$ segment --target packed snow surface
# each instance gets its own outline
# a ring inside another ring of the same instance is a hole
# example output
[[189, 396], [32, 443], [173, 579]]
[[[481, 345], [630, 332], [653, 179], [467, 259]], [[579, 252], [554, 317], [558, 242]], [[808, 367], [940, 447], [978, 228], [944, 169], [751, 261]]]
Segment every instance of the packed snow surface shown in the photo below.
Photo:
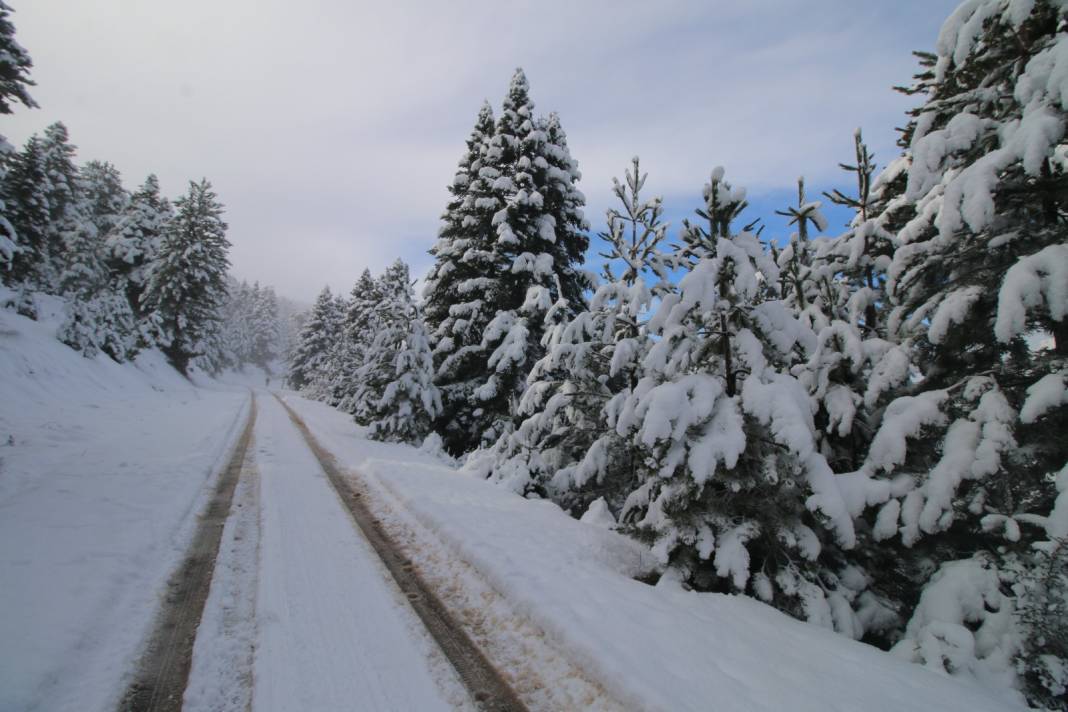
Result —
[[[452, 708], [430, 665], [434, 646], [369, 544], [358, 531], [303, 439], [277, 400], [264, 394], [260, 399], [253, 451], [261, 489], [261, 528], [259, 581], [256, 599], [257, 634], [255, 646], [253, 708], [258, 712], [301, 710], [447, 710]], [[225, 658], [215, 664], [227, 665]]]
[[1011, 704], [967, 683], [898, 659], [879, 650], [791, 618], [750, 598], [688, 591], [667, 580], [654, 588], [632, 578], [647, 568], [654, 557], [636, 543], [599, 524], [576, 521], [550, 502], [527, 500], [503, 488], [460, 473], [412, 447], [365, 441], [348, 417], [329, 407], [290, 395], [286, 396], [327, 448], [346, 465], [387, 489], [539, 627], [563, 650], [629, 708], [661, 710], [904, 710], [1011, 710]]

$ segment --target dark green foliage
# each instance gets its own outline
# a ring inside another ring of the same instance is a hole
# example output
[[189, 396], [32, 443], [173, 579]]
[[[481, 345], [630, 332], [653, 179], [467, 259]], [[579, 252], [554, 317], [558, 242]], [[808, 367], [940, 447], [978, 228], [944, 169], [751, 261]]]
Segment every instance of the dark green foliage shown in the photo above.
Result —
[[584, 292], [591, 284], [577, 268], [588, 245], [581, 209], [584, 199], [574, 186], [580, 175], [567, 150], [566, 138], [557, 117], [537, 119], [526, 79], [521, 70], [514, 75], [497, 122], [490, 129], [491, 113], [483, 107], [454, 182], [439, 241], [433, 251], [437, 261], [427, 284], [427, 322], [434, 336], [437, 383], [443, 392], [444, 409], [439, 428], [449, 448], [458, 453], [495, 440], [514, 425], [518, 400], [523, 393], [527, 371], [543, 353], [541, 342], [547, 314], [558, 300], [565, 304], [563, 317], [582, 309]]
[[0, 0], [0, 114], [12, 114], [12, 102], [18, 101], [28, 108], [36, 108], [37, 104], [28, 93], [28, 87], [36, 84], [29, 78], [29, 71], [32, 66], [32, 61], [25, 49], [21, 47], [14, 37], [15, 29], [10, 17], [11, 9], [8, 5]]
[[2, 199], [7, 219], [13, 227], [19, 251], [15, 253], [10, 269], [4, 271], [4, 279], [10, 283], [44, 287], [55, 281], [51, 261], [53, 253], [47, 236], [51, 219], [47, 177], [42, 143], [40, 137], [32, 136], [20, 151], [8, 159], [2, 185]]

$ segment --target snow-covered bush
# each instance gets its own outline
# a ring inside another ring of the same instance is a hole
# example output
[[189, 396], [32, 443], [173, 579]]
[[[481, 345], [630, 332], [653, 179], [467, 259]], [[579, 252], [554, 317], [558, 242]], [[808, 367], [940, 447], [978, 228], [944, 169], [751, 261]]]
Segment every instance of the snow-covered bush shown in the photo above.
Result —
[[709, 223], [707, 229], [685, 222], [682, 245], [673, 257], [677, 264], [692, 266], [673, 292], [663, 297], [648, 327], [657, 337], [642, 362], [642, 376], [631, 392], [609, 406], [609, 423], [639, 454], [640, 482], [625, 501], [620, 521], [652, 542], [654, 554], [701, 587], [750, 593], [798, 616], [853, 632], [858, 628], [846, 599], [836, 589], [833, 570], [821, 577], [828, 551], [851, 548], [855, 542], [852, 518], [825, 457], [819, 453], [809, 394], [787, 370], [808, 332], [778, 297], [779, 269], [753, 233], [733, 230], [732, 223], [745, 207], [744, 190], [731, 188], [717, 168], [704, 192], [706, 206], [697, 213]]

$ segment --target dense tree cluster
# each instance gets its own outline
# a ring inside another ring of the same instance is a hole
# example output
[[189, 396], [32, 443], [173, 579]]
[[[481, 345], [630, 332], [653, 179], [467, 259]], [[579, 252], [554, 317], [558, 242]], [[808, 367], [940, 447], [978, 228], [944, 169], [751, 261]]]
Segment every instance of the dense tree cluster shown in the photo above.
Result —
[[32, 136], [21, 150], [4, 156], [0, 189], [12, 243], [11, 258], [2, 275], [21, 312], [34, 316], [33, 293], [60, 295], [69, 301], [67, 320], [59, 327], [58, 338], [89, 357], [101, 352], [120, 362], [130, 359], [143, 348], [160, 348], [180, 371], [185, 372], [192, 360], [206, 355], [217, 333], [221, 307], [227, 297], [225, 278], [228, 267], [226, 225], [221, 218], [223, 208], [207, 181], [191, 182], [188, 193], [172, 203], [160, 195], [158, 180], [153, 175], [132, 195], [123, 186], [118, 171], [110, 164], [91, 161], [80, 167], [76, 162], [76, 150], [63, 123], [55, 123], [40, 137]]
[[918, 53], [921, 69], [905, 92], [923, 98], [900, 135], [901, 155], [879, 171], [858, 130], [846, 170], [857, 189], [826, 194], [855, 214], [845, 233], [831, 238], [820, 206], [798, 182], [797, 202], [780, 211], [796, 232], [768, 239], [747, 212], [746, 193], [713, 169], [700, 205], [669, 245], [661, 199], [644, 197], [645, 176], [634, 158], [600, 235], [606, 262], [600, 279], [579, 270], [587, 245], [577, 170], [556, 114], [536, 118], [524, 74], [516, 72], [497, 120], [488, 104], [481, 108], [452, 184], [420, 310], [412, 298], [406, 269], [397, 264], [376, 280], [365, 273], [347, 302], [324, 292], [307, 322], [290, 382], [352, 413], [377, 437], [417, 442], [433, 429], [455, 455], [468, 454], [465, 467], [528, 497], [548, 497], [578, 516], [592, 506], [613, 516], [618, 529], [648, 541], [669, 577], [699, 589], [740, 593], [930, 667], [1019, 690], [1034, 704], [1064, 709], [1068, 679], [1064, 597], [1068, 582], [1068, 261], [1065, 138], [1068, 122], [1068, 10], [1053, 1], [976, 0], [964, 3], [944, 24], [935, 53]]
[[398, 259], [377, 278], [365, 270], [352, 289], [349, 300], [334, 296], [327, 287], [320, 293], [297, 338], [289, 363], [288, 384], [308, 396], [322, 400], [354, 416], [357, 423], [367, 426], [369, 435], [377, 439], [420, 444], [431, 433], [432, 425], [441, 412], [440, 390], [433, 384], [433, 366], [429, 341], [421, 309], [415, 300], [408, 266]]
[[[27, 316], [36, 317], [35, 294], [51, 294], [66, 299], [66, 317], [56, 333], [60, 340], [90, 357], [102, 352], [119, 362], [131, 359], [143, 348], [159, 348], [182, 373], [194, 362], [212, 372], [250, 362], [265, 367], [285, 349], [275, 294], [268, 288], [229, 288], [227, 225], [222, 219], [223, 206], [206, 180], [190, 183], [188, 192], [173, 203], [161, 195], [158, 179], [151, 174], [139, 189], [130, 194], [113, 164], [93, 160], [79, 166], [65, 125], [57, 122], [16, 151], [0, 136], [0, 277], [4, 286], [4, 302]], [[9, 7], [0, 1], [0, 113], [10, 113], [14, 102], [36, 107], [28, 93], [30, 57], [15, 40]]]
[[[621, 207], [609, 211], [602, 238], [610, 265], [588, 304], [581, 293], [556, 288], [539, 312], [539, 345], [511, 360], [529, 367], [501, 427], [455, 439], [453, 414], [483, 409], [482, 388], [499, 378], [494, 359], [482, 360], [500, 316], [481, 301], [504, 272], [491, 226], [504, 224], [492, 198], [488, 109], [481, 114], [453, 188], [426, 297], [435, 319], [436, 376], [447, 397], [441, 432], [455, 449], [471, 451], [466, 466], [527, 496], [548, 496], [578, 516], [592, 504], [615, 515], [618, 528], [648, 541], [670, 576], [701, 589], [745, 593], [793, 614], [934, 668], [1022, 691], [1033, 704], [1062, 709], [1068, 704], [1068, 655], [1064, 619], [1068, 572], [1068, 261], [1065, 141], [1068, 112], [1068, 12], [1059, 2], [967, 1], [945, 22], [935, 53], [919, 53], [920, 71], [906, 92], [922, 99], [899, 138], [902, 154], [879, 172], [858, 130], [848, 170], [857, 192], [832, 191], [827, 198], [856, 212], [844, 235], [826, 238], [827, 222], [800, 182], [797, 203], [782, 210], [797, 232], [762, 243], [745, 213], [745, 194], [714, 169], [695, 220], [683, 222], [676, 245], [666, 245], [660, 201], [639, 198], [645, 180], [636, 161], [615, 189]], [[472, 385], [458, 391], [452, 352], [463, 353]]]
[[516, 70], [497, 120], [488, 104], [482, 106], [450, 190], [451, 196], [437, 243], [431, 251], [436, 260], [424, 288], [425, 304], [417, 306], [405, 264], [398, 262], [377, 279], [365, 272], [347, 301], [323, 291], [305, 325], [291, 361], [289, 381], [295, 387], [351, 413], [376, 437], [418, 443], [434, 428], [453, 452], [461, 453], [511, 432], [518, 420], [518, 402], [523, 398], [528, 371], [545, 353], [544, 337], [552, 323], [569, 318], [586, 305], [584, 293], [593, 283], [590, 276], [578, 269], [588, 245], [577, 164], [571, 157], [558, 115], [536, 116], [524, 73]]

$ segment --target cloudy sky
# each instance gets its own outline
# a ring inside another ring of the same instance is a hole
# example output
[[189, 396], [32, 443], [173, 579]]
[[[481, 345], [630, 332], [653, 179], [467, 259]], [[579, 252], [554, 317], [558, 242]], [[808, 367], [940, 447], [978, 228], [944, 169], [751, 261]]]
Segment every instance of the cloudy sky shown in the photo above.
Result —
[[596, 231], [609, 198], [610, 181], [637, 153], [650, 174], [647, 189], [665, 196], [672, 219], [691, 211], [712, 166], [726, 165], [728, 180], [747, 187], [758, 215], [785, 203], [797, 176], [804, 173], [813, 193], [841, 183], [837, 162], [851, 158], [853, 129], [861, 125], [881, 165], [894, 154], [895, 131], [912, 101], [889, 88], [908, 83], [916, 65], [910, 51], [932, 48], [940, 25], [958, 0], [785, 0], [469, 2], [314, 0], [9, 0], [19, 39], [34, 59], [38, 110], [20, 110], [4, 120], [2, 133], [17, 144], [57, 119], [66, 122], [82, 160], [108, 160], [119, 168], [131, 188], [155, 171], [169, 195], [180, 194], [189, 178], [209, 177], [226, 205], [235, 275], [275, 285], [283, 295], [310, 303], [323, 284], [346, 291], [364, 267], [377, 270], [401, 255], [418, 275], [425, 272], [449, 181], [483, 98], [498, 107], [516, 65], [525, 68], [539, 112], [559, 111], [583, 176], [589, 216]]

